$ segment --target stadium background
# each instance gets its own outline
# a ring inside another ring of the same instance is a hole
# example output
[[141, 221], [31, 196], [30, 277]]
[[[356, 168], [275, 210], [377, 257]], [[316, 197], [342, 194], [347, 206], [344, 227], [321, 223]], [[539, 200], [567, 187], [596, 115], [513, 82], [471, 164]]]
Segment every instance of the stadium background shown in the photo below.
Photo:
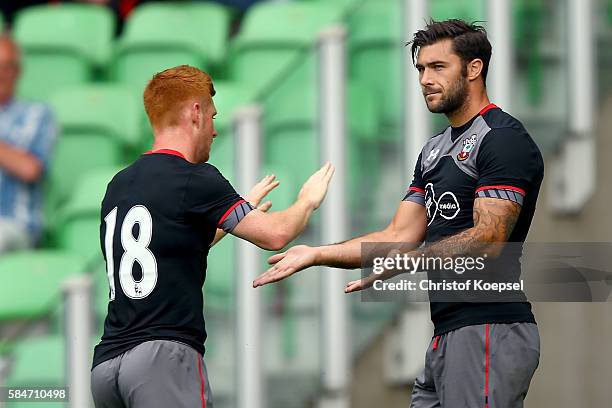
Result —
[[[62, 282], [71, 275], [90, 275], [94, 283], [92, 307], [93, 324], [92, 345], [98, 341], [106, 308], [108, 284], [99, 248], [99, 204], [110, 176], [151, 146], [151, 135], [141, 103], [142, 88], [152, 73], [183, 63], [197, 66], [212, 74], [215, 83], [218, 137], [213, 144], [211, 159], [232, 182], [234, 170], [233, 114], [240, 106], [256, 104], [262, 108], [262, 146], [265, 173], [275, 173], [283, 184], [270, 195], [276, 210], [289, 206], [305, 177], [318, 167], [320, 126], [317, 46], [320, 31], [340, 23], [346, 30], [347, 146], [347, 212], [351, 236], [386, 226], [404, 192], [409, 175], [405, 175], [404, 138], [403, 66], [405, 58], [402, 0], [299, 0], [259, 2], [245, 11], [206, 1], [146, 3], [133, 9], [119, 34], [113, 14], [104, 7], [82, 4], [43, 5], [23, 8], [14, 15], [11, 32], [22, 48], [24, 69], [18, 96], [50, 103], [62, 128], [46, 182], [46, 234], [42, 248], [3, 256], [0, 260], [0, 355], [0, 383], [11, 386], [66, 385], [67, 356]], [[594, 178], [583, 182], [596, 184], [591, 198], [570, 212], [559, 210], [551, 181], [564, 168], [551, 165], [561, 154], [571, 133], [571, 82], [591, 79], [570, 77], [570, 0], [515, 0], [511, 2], [512, 54], [514, 71], [510, 112], [523, 121], [545, 154], [548, 172], [529, 240], [542, 242], [611, 241], [612, 219], [609, 213], [612, 140], [608, 129], [612, 128], [612, 0], [593, 0], [590, 30], [595, 52], [592, 137], [596, 146]], [[607, 341], [612, 333], [612, 320], [608, 303], [539, 303], [534, 306], [542, 337], [542, 357], [526, 402], [528, 407], [610, 407], [612, 389], [608, 386], [612, 363]], [[330, 392], [322, 381], [321, 274], [310, 271], [263, 291], [261, 359], [266, 407], [310, 407]], [[408, 406], [412, 369], [423, 360], [422, 338], [429, 334], [423, 307], [360, 302], [358, 296], [349, 296], [351, 380], [346, 389], [332, 390], [349, 399], [351, 407], [382, 406]], [[206, 356], [217, 408], [236, 407], [241, 390], [236, 380], [240, 367], [236, 350], [249, 339], [236, 337], [236, 312], [234, 238], [228, 238], [211, 251], [205, 294], [205, 313], [208, 335]], [[428, 14], [437, 19], [487, 20], [487, 6], [496, 7], [498, 0], [430, 0]], [[320, 243], [321, 217], [315, 217], [313, 224], [297, 242]], [[446, 126], [444, 117], [430, 115], [434, 132]], [[342, 275], [348, 281], [354, 272]]]

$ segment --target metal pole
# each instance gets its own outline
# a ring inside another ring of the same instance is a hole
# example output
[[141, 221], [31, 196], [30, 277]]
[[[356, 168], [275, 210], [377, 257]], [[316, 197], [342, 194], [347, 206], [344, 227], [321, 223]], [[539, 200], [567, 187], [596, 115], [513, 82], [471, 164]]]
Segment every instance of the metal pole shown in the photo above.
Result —
[[[403, 178], [406, 188], [412, 181], [415, 166], [419, 154], [431, 134], [431, 114], [428, 109], [423, 96], [418, 73], [413, 63], [410, 44], [405, 47], [404, 70], [404, 161]], [[401, 312], [399, 333], [400, 343], [397, 353], [409, 358], [404, 360], [399, 371], [401, 381], [408, 382], [408, 376], [412, 375], [415, 367], [413, 356], [414, 350], [424, 350], [423, 346], [431, 335], [431, 323], [417, 319], [423, 315], [423, 306], [415, 303]], [[406, 41], [410, 41], [418, 30], [423, 29], [429, 18], [429, 12], [427, 0], [404, 0], [404, 37]], [[425, 317], [429, 316], [426, 310]], [[419, 368], [422, 364], [416, 364]]]
[[92, 323], [91, 302], [92, 281], [90, 275], [81, 275], [70, 278], [64, 283], [63, 288], [66, 319], [66, 337], [67, 375], [69, 391], [69, 408], [86, 408], [91, 406], [90, 375], [90, 368]]
[[[243, 240], [236, 240], [236, 261], [237, 337], [236, 345], [237, 389], [237, 408], [264, 408], [262, 354], [263, 348], [261, 342], [261, 291], [253, 289], [251, 285], [260, 270], [261, 265], [259, 249], [255, 245]], [[237, 110], [234, 117], [236, 158], [235, 165], [236, 187], [238, 191], [248, 191], [258, 181], [261, 165], [261, 109], [257, 106], [248, 106]]]
[[[347, 211], [345, 190], [346, 182], [346, 60], [346, 29], [341, 26], [334, 26], [326, 29], [320, 33], [318, 45], [319, 56], [320, 134], [322, 161], [331, 161], [336, 169], [334, 178], [322, 207], [322, 242], [337, 242], [346, 238], [348, 232], [346, 215]], [[336, 269], [328, 269], [322, 279], [322, 381], [324, 390], [319, 407], [330, 408], [349, 408], [348, 387], [350, 379], [349, 363], [351, 348], [348, 336], [348, 324], [350, 317], [348, 311], [347, 298], [343, 292], [345, 284], [345, 274]]]
[[[404, 160], [403, 179], [406, 186], [411, 183], [417, 158], [424, 144], [431, 135], [431, 126], [430, 119], [431, 115], [426, 106], [419, 81], [418, 72], [413, 64], [409, 45], [405, 49], [404, 68], [404, 88], [405, 92], [404, 105]], [[410, 41], [416, 31], [423, 28], [428, 18], [427, 0], [404, 0], [404, 25], [405, 29], [404, 36], [406, 41]]]
[[569, 123], [569, 138], [565, 141], [551, 167], [553, 179], [550, 202], [553, 210], [564, 213], [575, 213], [580, 211], [595, 190], [596, 172], [596, 161], [594, 131], [595, 92], [595, 45], [593, 7], [593, 0], [567, 0], [568, 34], [568, 83]]
[[507, 112], [512, 112], [512, 90], [514, 75], [514, 48], [512, 40], [512, 9], [510, 0], [489, 0], [487, 3], [488, 25], [488, 35], [493, 48], [492, 55], [488, 77], [488, 91], [491, 101], [495, 103]]
[[592, 134], [594, 125], [595, 95], [594, 87], [595, 65], [595, 57], [594, 48], [595, 44], [593, 11], [592, 6], [593, 0], [569, 0], [568, 23], [570, 30], [568, 38], [569, 50], [569, 79], [568, 83], [570, 95], [570, 108], [569, 125], [572, 132], [579, 135], [588, 136]]

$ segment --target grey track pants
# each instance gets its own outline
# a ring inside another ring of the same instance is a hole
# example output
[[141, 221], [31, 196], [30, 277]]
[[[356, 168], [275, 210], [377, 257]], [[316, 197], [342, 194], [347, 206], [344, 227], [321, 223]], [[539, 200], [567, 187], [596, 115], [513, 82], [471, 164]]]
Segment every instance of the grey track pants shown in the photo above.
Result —
[[142, 343], [122, 354], [98, 365], [92, 370], [91, 379], [92, 393], [96, 408], [212, 408], [212, 397], [205, 365], [201, 354], [189, 346], [178, 342], [163, 340], [155, 340]]
[[533, 375], [539, 363], [540, 343], [538, 328], [534, 323], [513, 323], [511, 324], [489, 324], [466, 326], [433, 338], [426, 353], [424, 370], [416, 379], [413, 390], [411, 408], [522, 408]]

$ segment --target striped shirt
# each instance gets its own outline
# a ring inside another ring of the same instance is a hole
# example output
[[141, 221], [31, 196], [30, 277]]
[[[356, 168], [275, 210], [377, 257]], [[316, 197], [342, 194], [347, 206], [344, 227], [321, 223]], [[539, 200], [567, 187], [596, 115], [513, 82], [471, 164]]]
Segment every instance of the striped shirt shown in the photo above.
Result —
[[[42, 162], [43, 172], [47, 169], [57, 134], [57, 127], [53, 114], [49, 107], [41, 103], [35, 103], [12, 100], [4, 106], [0, 106], [0, 140], [12, 146], [28, 152]], [[43, 177], [33, 184], [25, 183], [7, 172], [6, 170], [0, 167], [0, 218], [10, 219], [24, 226], [28, 231], [33, 244], [40, 239], [43, 225], [42, 204], [42, 191]]]

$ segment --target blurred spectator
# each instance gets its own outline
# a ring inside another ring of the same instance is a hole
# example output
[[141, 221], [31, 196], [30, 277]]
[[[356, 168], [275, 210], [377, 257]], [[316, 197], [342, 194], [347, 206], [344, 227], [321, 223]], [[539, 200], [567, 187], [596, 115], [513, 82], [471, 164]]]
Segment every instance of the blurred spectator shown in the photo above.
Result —
[[[11, 21], [16, 11], [20, 9], [34, 5], [43, 4], [55, 4], [69, 2], [76, 2], [103, 5], [111, 7], [120, 17], [125, 18], [136, 6], [153, 1], [158, 2], [174, 2], [178, 1], [185, 2], [185, 0], [23, 0], [13, 2], [9, 1], [5, 2], [0, 2], [0, 9], [4, 15], [7, 21]], [[193, 1], [206, 1], [219, 3], [242, 10], [245, 10], [254, 4], [264, 0], [192, 0]], [[276, 1], [290, 1], [292, 0], [274, 0]], [[273, 0], [265, 0], [266, 1], [275, 1]]]
[[14, 19], [15, 14], [21, 9], [27, 7], [42, 4], [46, 4], [51, 2], [48, 0], [23, 0], [19, 1], [0, 1], [0, 10], [2, 13], [7, 24], [11, 25]]
[[20, 72], [20, 53], [18, 47], [8, 35], [0, 35], [0, 254], [12, 250], [25, 248], [38, 244], [42, 230], [42, 178], [45, 172], [56, 137], [56, 125], [50, 109], [42, 103], [32, 103], [16, 100], [14, 96]]
[[[178, 1], [185, 2], [185, 0], [24, 0], [20, 1], [0, 1], [0, 9], [8, 26], [12, 25], [15, 15], [19, 10], [30, 6], [42, 4], [56, 4], [73, 2], [82, 3], [87, 3], [105, 6], [111, 8], [117, 18], [117, 32], [119, 33], [125, 21], [134, 8], [142, 4], [152, 2], [174, 2]], [[242, 13], [248, 8], [254, 4], [263, 1], [293, 1], [291, 0], [191, 0], [195, 2], [200, 1], [206, 1], [219, 3], [236, 9]]]

